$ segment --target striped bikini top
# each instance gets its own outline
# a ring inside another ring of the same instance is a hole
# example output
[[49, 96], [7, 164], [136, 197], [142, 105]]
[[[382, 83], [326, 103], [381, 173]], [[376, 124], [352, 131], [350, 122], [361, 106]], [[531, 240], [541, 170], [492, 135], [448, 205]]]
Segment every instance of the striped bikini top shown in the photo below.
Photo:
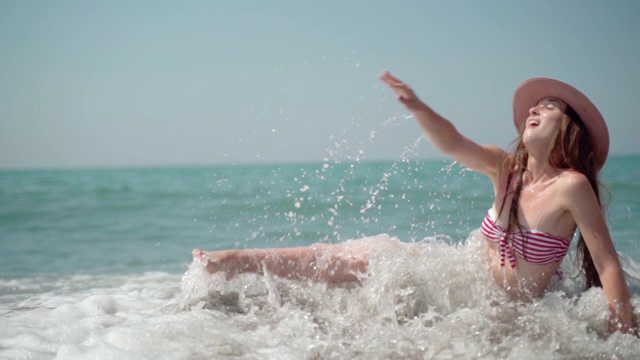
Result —
[[544, 232], [533, 230], [518, 231], [510, 233], [508, 240], [505, 229], [496, 224], [494, 209], [490, 209], [482, 222], [481, 231], [487, 240], [499, 244], [500, 266], [505, 266], [505, 259], [508, 259], [512, 268], [516, 268], [516, 254], [531, 263], [542, 265], [550, 264], [562, 260], [566, 254], [570, 244], [570, 240]]

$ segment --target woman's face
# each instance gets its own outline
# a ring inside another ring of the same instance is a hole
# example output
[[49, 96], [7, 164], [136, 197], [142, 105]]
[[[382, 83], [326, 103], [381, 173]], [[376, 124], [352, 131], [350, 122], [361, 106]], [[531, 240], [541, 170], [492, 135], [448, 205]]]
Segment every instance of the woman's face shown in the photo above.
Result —
[[525, 126], [525, 130], [523, 134], [523, 140], [527, 146], [539, 143], [546, 146], [555, 136], [560, 128], [567, 106], [565, 102], [559, 99], [549, 97], [541, 100], [529, 110], [529, 116], [526, 121]]

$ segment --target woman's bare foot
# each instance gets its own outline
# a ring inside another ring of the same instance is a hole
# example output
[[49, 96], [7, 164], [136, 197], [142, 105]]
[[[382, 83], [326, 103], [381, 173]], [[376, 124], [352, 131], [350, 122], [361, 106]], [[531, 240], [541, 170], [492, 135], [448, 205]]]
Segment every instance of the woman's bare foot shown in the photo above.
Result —
[[232, 270], [235, 266], [234, 261], [234, 257], [235, 251], [233, 250], [213, 251], [209, 252], [198, 249], [193, 249], [192, 254], [195, 261], [197, 259], [201, 261], [206, 262], [205, 270], [211, 274], [216, 273], [222, 271], [228, 272], [227, 277], [231, 276], [228, 270]]

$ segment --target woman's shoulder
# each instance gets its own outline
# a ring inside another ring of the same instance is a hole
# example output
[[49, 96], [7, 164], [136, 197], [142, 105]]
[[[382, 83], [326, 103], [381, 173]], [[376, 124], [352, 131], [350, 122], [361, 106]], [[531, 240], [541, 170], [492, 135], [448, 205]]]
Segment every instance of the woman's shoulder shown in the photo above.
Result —
[[566, 194], [574, 196], [580, 195], [584, 193], [594, 191], [586, 175], [574, 170], [563, 170], [558, 177], [557, 185], [560, 192]]
[[558, 179], [562, 181], [570, 184], [573, 183], [587, 181], [588, 183], [588, 177], [583, 174], [577, 171], [570, 169], [564, 169], [566, 170], [562, 170], [558, 176]]

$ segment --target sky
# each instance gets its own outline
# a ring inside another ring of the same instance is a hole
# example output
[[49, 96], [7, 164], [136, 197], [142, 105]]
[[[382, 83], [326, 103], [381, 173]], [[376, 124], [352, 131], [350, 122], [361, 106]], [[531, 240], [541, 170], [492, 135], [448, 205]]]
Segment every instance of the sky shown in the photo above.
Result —
[[516, 136], [511, 115], [512, 92], [525, 79], [537, 76], [555, 77], [578, 87], [598, 106], [608, 123], [611, 139], [611, 155], [640, 154], [640, 122], [637, 117], [640, 89], [640, 1], [545, 0], [529, 1], [484, 0], [418, 1], [277, 1], [119, 1], [39, 1], [0, 0], [0, 169], [165, 166], [193, 166], [217, 164], [307, 162], [441, 157], [437, 149], [421, 137], [421, 130], [376, 76], [385, 68], [409, 83], [426, 103], [453, 122], [459, 131], [476, 141], [508, 147]]

